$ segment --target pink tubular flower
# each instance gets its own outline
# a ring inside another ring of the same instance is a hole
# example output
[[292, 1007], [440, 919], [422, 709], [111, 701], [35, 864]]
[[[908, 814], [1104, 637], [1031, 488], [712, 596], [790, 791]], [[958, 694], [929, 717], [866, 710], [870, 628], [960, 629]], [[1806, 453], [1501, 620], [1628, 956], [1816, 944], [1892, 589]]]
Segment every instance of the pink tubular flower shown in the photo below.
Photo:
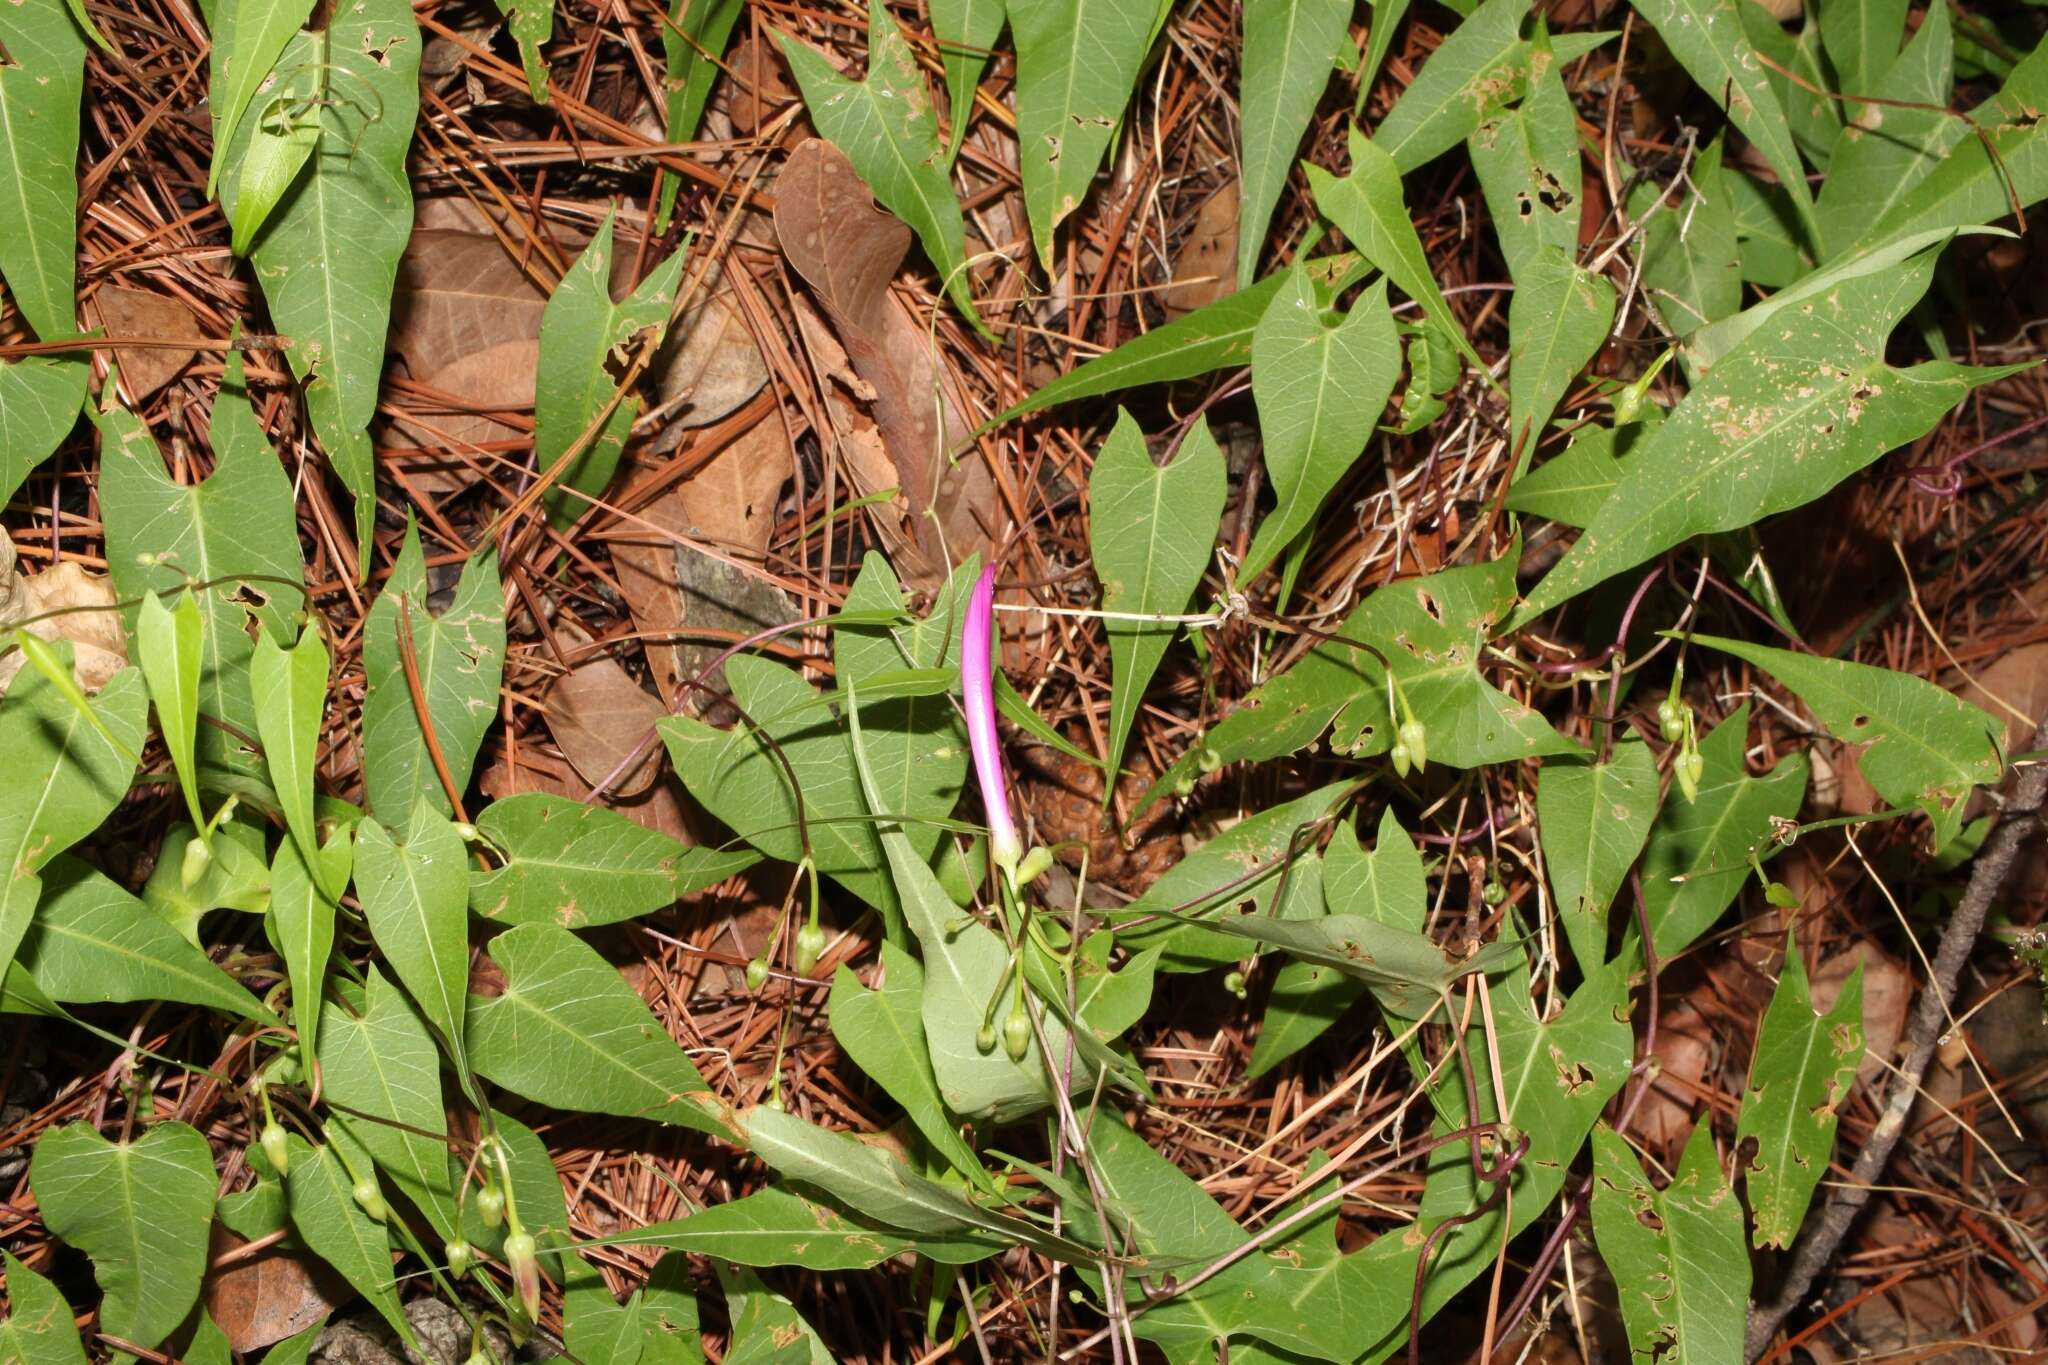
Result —
[[970, 596], [962, 632], [962, 690], [972, 758], [990, 830], [990, 856], [1000, 866], [1014, 872], [1023, 850], [1011, 812], [995, 717], [992, 658], [994, 567], [985, 567]]

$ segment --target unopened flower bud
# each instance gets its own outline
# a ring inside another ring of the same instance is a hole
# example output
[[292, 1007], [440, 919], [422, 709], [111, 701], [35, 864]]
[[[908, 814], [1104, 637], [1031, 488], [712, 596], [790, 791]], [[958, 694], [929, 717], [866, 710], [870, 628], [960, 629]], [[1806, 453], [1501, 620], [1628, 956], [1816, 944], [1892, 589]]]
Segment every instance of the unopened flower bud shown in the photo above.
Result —
[[745, 970], [745, 980], [750, 992], [757, 993], [763, 989], [769, 978], [769, 965], [764, 957], [758, 957], [749, 961]]
[[1482, 889], [1482, 901], [1489, 907], [1497, 907], [1507, 899], [1507, 889], [1496, 875], [1488, 880]]
[[504, 1193], [493, 1185], [485, 1185], [479, 1190], [476, 1200], [477, 1211], [482, 1222], [487, 1228], [494, 1229], [500, 1226], [504, 1219], [505, 1201]]
[[1407, 778], [1411, 769], [1411, 753], [1405, 742], [1397, 740], [1390, 750], [1390, 761], [1398, 777]]
[[1408, 754], [1418, 773], [1426, 771], [1427, 757], [1427, 732], [1422, 722], [1411, 718], [1399, 727], [1398, 735], [1399, 743], [1406, 746]]
[[186, 843], [182, 856], [180, 870], [181, 889], [189, 891], [206, 873], [212, 858], [210, 847], [201, 837], [195, 835]]
[[1022, 1062], [1028, 1053], [1032, 1038], [1029, 1018], [1020, 1001], [1009, 1013], [1003, 1023], [1002, 1034], [1005, 1051], [1013, 1062]]
[[534, 1238], [523, 1230], [506, 1236], [503, 1252], [511, 1269], [518, 1298], [529, 1320], [537, 1320], [540, 1303], [540, 1277]]
[[264, 1124], [259, 1136], [259, 1144], [263, 1153], [279, 1176], [287, 1174], [289, 1155], [287, 1133], [283, 1126], [273, 1118]]
[[1247, 980], [1244, 972], [1240, 970], [1232, 970], [1226, 974], [1223, 980], [1223, 986], [1226, 991], [1241, 1000], [1245, 998], [1248, 992]]
[[1196, 762], [1198, 768], [1205, 774], [1213, 773], [1219, 769], [1222, 763], [1221, 755], [1215, 750], [1205, 744], [1197, 751]]
[[1035, 880], [1049, 868], [1053, 860], [1053, 856], [1050, 850], [1042, 845], [1031, 847], [1019, 863], [1016, 876], [1019, 886], [1027, 885]]
[[383, 1223], [388, 1215], [388, 1207], [374, 1177], [365, 1176], [354, 1183], [351, 1193], [356, 1202], [373, 1221]]
[[474, 824], [467, 822], [453, 822], [452, 829], [464, 843], [475, 843], [480, 837], [480, 832]]
[[1698, 793], [1698, 785], [1704, 769], [1703, 757], [1695, 748], [1678, 754], [1673, 765], [1674, 775], [1688, 802], [1696, 801]]
[[975, 1039], [977, 1050], [984, 1054], [992, 1052], [997, 1043], [997, 1036], [995, 1028], [992, 1023], [984, 1022], [978, 1030]]
[[459, 1237], [446, 1243], [445, 1248], [445, 1256], [449, 1273], [457, 1279], [464, 1278], [475, 1263], [475, 1252], [470, 1243]]
[[825, 947], [826, 935], [820, 926], [808, 922], [799, 929], [795, 939], [794, 968], [800, 974], [809, 974], [815, 967]]

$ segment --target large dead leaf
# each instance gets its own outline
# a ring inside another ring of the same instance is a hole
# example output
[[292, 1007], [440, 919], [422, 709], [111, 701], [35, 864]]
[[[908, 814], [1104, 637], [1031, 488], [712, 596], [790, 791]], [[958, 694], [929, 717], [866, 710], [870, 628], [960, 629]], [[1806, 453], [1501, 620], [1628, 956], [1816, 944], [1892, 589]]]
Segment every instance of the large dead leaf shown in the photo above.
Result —
[[[317, 1258], [276, 1246], [207, 1274], [202, 1296], [207, 1312], [226, 1335], [230, 1348], [238, 1353], [256, 1351], [302, 1331], [356, 1297], [346, 1281]], [[210, 1259], [217, 1259], [248, 1244], [246, 1240], [222, 1226], [213, 1226]]]
[[[770, 543], [781, 489], [795, 470], [784, 422], [774, 414], [741, 433], [698, 472], [668, 490], [636, 514], [642, 524], [627, 524], [612, 541], [613, 566], [639, 631], [653, 636], [683, 629], [729, 631], [743, 636], [796, 618], [794, 606], [780, 589], [760, 577], [676, 541], [668, 532], [714, 546], [746, 561], [757, 560]], [[724, 645], [698, 641], [668, 643], [649, 640], [644, 645], [650, 672], [662, 697], [673, 697], [680, 680], [696, 675]], [[643, 462], [627, 476], [652, 473]]]
[[[110, 337], [166, 341], [198, 340], [205, 334], [198, 316], [184, 302], [154, 292], [106, 283], [96, 290], [85, 306], [88, 324], [102, 329]], [[151, 346], [116, 349], [114, 353], [123, 387], [131, 403], [141, 403], [173, 380], [198, 353], [193, 349]]]
[[[907, 576], [926, 582], [936, 580], [947, 563], [987, 549], [997, 529], [993, 481], [976, 451], [954, 464], [947, 455], [962, 444], [967, 425], [939, 381], [929, 334], [889, 290], [912, 241], [909, 228], [875, 206], [870, 192], [843, 153], [822, 139], [811, 139], [794, 149], [775, 185], [777, 234], [786, 256], [816, 296], [863, 386], [910, 517], [904, 534], [921, 552]], [[924, 513], [937, 511], [938, 523]]]
[[555, 678], [545, 695], [545, 714], [549, 730], [559, 748], [585, 782], [594, 785], [606, 779], [638, 747], [641, 752], [636, 764], [608, 789], [625, 798], [646, 791], [658, 774], [662, 749], [660, 743], [642, 744], [667, 709], [634, 681], [606, 651], [587, 655], [592, 639], [576, 622], [565, 618], [554, 624], [555, 643], [564, 655], [576, 661], [569, 671]]

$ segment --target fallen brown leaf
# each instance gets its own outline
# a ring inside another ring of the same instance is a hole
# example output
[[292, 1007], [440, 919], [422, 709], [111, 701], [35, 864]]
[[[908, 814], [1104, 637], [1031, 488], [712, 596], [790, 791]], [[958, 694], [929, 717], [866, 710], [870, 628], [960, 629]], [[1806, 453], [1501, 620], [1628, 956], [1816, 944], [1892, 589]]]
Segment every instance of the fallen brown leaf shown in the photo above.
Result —
[[[607, 779], [640, 743], [667, 709], [634, 681], [608, 653], [600, 651], [583, 658], [593, 640], [576, 622], [565, 618], [556, 623], [553, 637], [564, 655], [579, 659], [568, 672], [556, 678], [545, 693], [545, 713], [549, 730], [559, 748], [585, 782], [594, 785]], [[626, 798], [646, 790], [659, 771], [662, 749], [658, 743], [644, 749], [638, 762], [608, 789]]]
[[1964, 700], [2005, 720], [2004, 745], [2009, 754], [2032, 747], [2036, 731], [2035, 723], [2021, 721], [2013, 712], [2037, 720], [2048, 710], [2048, 642], [2039, 642], [2019, 647], [1993, 660], [1988, 666], [1972, 670], [1975, 679], [1948, 678], [1944, 681]]
[[1178, 318], [1206, 306], [1235, 291], [1239, 227], [1239, 182], [1232, 180], [1222, 185], [1200, 206], [1193, 225], [1175, 257], [1173, 279], [1162, 300], [1168, 318]]
[[1885, 1062], [1893, 1060], [1915, 995], [1915, 981], [1903, 961], [1875, 944], [1865, 943], [1835, 953], [1820, 963], [1811, 975], [1811, 1005], [1821, 1014], [1832, 1008], [1847, 978], [1859, 959], [1864, 964], [1863, 989], [1863, 1018], [1865, 1055], [1858, 1073], [1858, 1084], [1867, 1085], [1886, 1072]]
[[726, 75], [719, 82], [724, 88], [724, 107], [736, 132], [750, 137], [800, 97], [790, 81], [786, 63], [772, 43], [751, 33], [732, 44], [725, 62]]
[[[199, 318], [184, 302], [155, 292], [106, 283], [98, 288], [85, 306], [87, 322], [112, 337], [158, 340], [198, 340], [205, 335]], [[119, 348], [113, 353], [128, 400], [139, 404], [171, 382], [198, 353], [193, 349], [153, 347]]]
[[[27, 621], [30, 632], [47, 641], [69, 640], [74, 646], [73, 674], [82, 690], [96, 692], [127, 664], [126, 639], [110, 578], [89, 572], [76, 562], [66, 560], [36, 575], [20, 574], [12, 541], [0, 535], [0, 630]], [[0, 657], [0, 696], [4, 694], [25, 661], [18, 649]]]
[[[314, 1256], [276, 1246], [207, 1274], [202, 1298], [207, 1312], [226, 1336], [234, 1352], [256, 1351], [300, 1332], [356, 1297], [347, 1281]], [[210, 1259], [216, 1259], [249, 1244], [245, 1239], [216, 1223], [211, 1232]]]

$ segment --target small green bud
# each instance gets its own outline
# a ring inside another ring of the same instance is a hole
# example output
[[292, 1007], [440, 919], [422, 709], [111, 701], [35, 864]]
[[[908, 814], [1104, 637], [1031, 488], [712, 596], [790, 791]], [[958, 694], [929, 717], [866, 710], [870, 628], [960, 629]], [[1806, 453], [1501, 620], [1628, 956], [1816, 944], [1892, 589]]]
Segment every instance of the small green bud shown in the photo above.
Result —
[[992, 1023], [984, 1022], [977, 1031], [975, 1041], [977, 1049], [980, 1053], [986, 1054], [992, 1052], [996, 1045], [997, 1039], [996, 1031]]
[[486, 1184], [479, 1191], [476, 1198], [477, 1213], [486, 1228], [495, 1229], [503, 1223], [506, 1200], [504, 1193], [494, 1185]]
[[1234, 996], [1241, 1000], [1245, 998], [1248, 992], [1247, 979], [1245, 973], [1241, 970], [1232, 970], [1226, 974], [1223, 980], [1224, 989]]
[[1668, 695], [1659, 703], [1657, 711], [1661, 736], [1669, 743], [1679, 743], [1685, 738], [1689, 708], [1677, 695]]
[[189, 891], [206, 873], [212, 858], [210, 847], [201, 837], [195, 835], [186, 843], [182, 856], [180, 870], [181, 889]]
[[273, 1118], [264, 1124], [259, 1137], [259, 1144], [262, 1151], [280, 1177], [288, 1173], [289, 1151], [286, 1129]]
[[769, 966], [764, 956], [749, 961], [745, 970], [745, 979], [750, 992], [758, 993], [762, 990], [769, 978]]
[[1192, 776], [1183, 776], [1175, 782], [1174, 790], [1175, 796], [1184, 800], [1193, 794], [1195, 784]]
[[1213, 773], [1221, 767], [1222, 763], [1221, 755], [1214, 749], [1205, 744], [1198, 750], [1196, 759], [1197, 767], [1205, 774]]
[[1034, 881], [1049, 868], [1053, 860], [1053, 855], [1049, 849], [1041, 845], [1030, 849], [1019, 863], [1016, 875], [1019, 886], [1027, 885]]
[[366, 1176], [354, 1183], [351, 1193], [356, 1202], [373, 1221], [383, 1223], [388, 1215], [388, 1207], [374, 1178]]
[[1390, 750], [1390, 760], [1398, 777], [1407, 778], [1411, 769], [1411, 751], [1405, 742], [1397, 740]]
[[1507, 890], [1496, 874], [1486, 882], [1482, 889], [1482, 901], [1489, 907], [1497, 907], [1507, 899]]
[[798, 931], [795, 940], [794, 967], [798, 973], [808, 975], [815, 967], [825, 947], [826, 936], [821, 926], [807, 922]]
[[478, 829], [474, 824], [466, 822], [454, 822], [452, 827], [462, 841], [466, 843], [476, 843], [481, 836]]
[[493, 1365], [492, 1359], [483, 1346], [480, 1333], [473, 1341], [472, 1351], [466, 1359], [464, 1365]]
[[1704, 761], [1697, 749], [1689, 749], [1680, 753], [1674, 761], [1673, 770], [1677, 781], [1689, 804], [1697, 799], [1699, 782], [1703, 771]]
[[1005, 1019], [1002, 1029], [1003, 1044], [1007, 1054], [1013, 1062], [1022, 1062], [1028, 1053], [1032, 1037], [1029, 1016], [1020, 1002], [1010, 1012]]
[[460, 1279], [466, 1276], [475, 1263], [475, 1252], [470, 1243], [459, 1237], [446, 1243], [444, 1248], [448, 1271], [455, 1278]]
[[1426, 729], [1421, 721], [1411, 718], [1399, 727], [1398, 736], [1399, 743], [1405, 746], [1417, 772], [1426, 772], [1427, 756], [1427, 736]]
[[1797, 909], [1800, 904], [1800, 897], [1783, 883], [1775, 881], [1765, 881], [1765, 892], [1767, 901], [1775, 907], [1783, 909]]
[[522, 1229], [507, 1236], [504, 1243], [504, 1255], [512, 1272], [519, 1301], [529, 1320], [537, 1320], [540, 1303], [540, 1277], [534, 1238]]

